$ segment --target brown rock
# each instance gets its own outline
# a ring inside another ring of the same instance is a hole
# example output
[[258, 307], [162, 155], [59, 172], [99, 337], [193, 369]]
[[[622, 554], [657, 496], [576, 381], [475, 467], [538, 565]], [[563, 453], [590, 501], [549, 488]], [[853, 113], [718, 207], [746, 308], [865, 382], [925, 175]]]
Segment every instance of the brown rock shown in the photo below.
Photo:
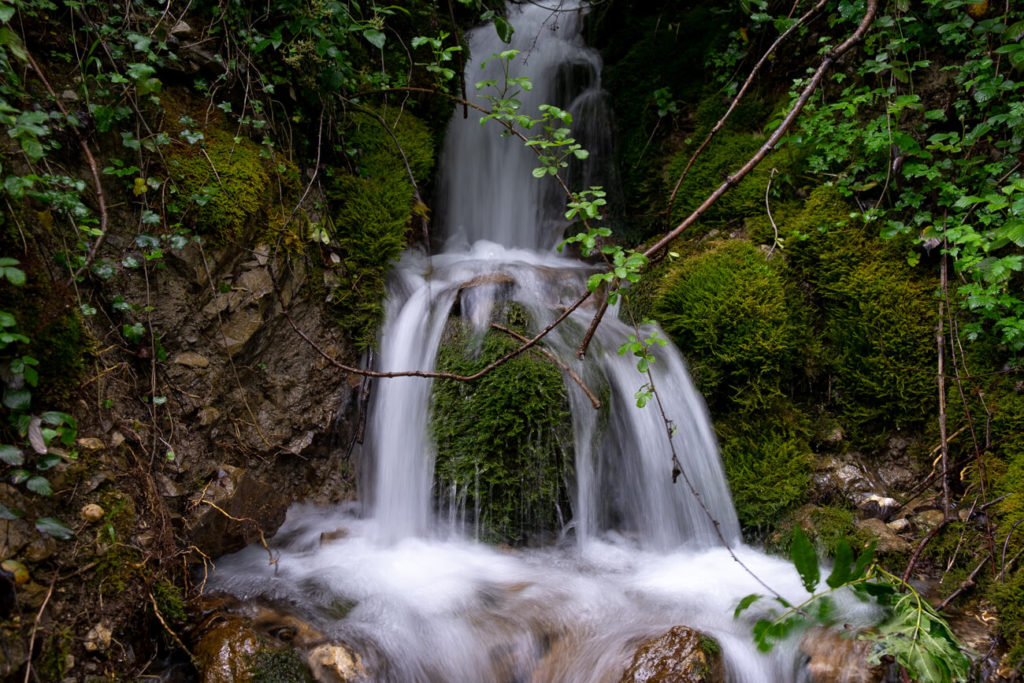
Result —
[[233, 313], [223, 326], [221, 341], [227, 353], [232, 356], [239, 352], [260, 327], [263, 321], [259, 311], [254, 308], [244, 308]]
[[262, 537], [269, 538], [283, 522], [290, 500], [271, 485], [261, 481], [243, 469], [222, 464], [214, 474], [214, 480], [195, 498], [190, 503], [191, 514], [187, 522], [192, 532], [193, 543], [203, 552], [212, 558], [238, 550]]
[[876, 551], [880, 553], [903, 553], [911, 551], [911, 544], [897, 535], [882, 520], [874, 518], [870, 518], [856, 521], [856, 526], [871, 533], [877, 540]]
[[193, 368], [205, 368], [209, 366], [211, 362], [205, 357], [195, 352], [187, 351], [177, 354], [172, 360], [173, 363]]
[[77, 440], [78, 446], [85, 450], [102, 450], [105, 446], [103, 441], [94, 437], [83, 437], [78, 439]]
[[194, 655], [203, 683], [231, 683], [250, 679], [249, 662], [260, 648], [260, 639], [257, 633], [245, 625], [241, 618], [232, 618], [215, 626], [203, 635], [194, 649]]
[[95, 503], [91, 503], [83, 506], [80, 511], [80, 517], [85, 521], [92, 523], [96, 522], [103, 518], [105, 512], [101, 506]]
[[708, 652], [706, 639], [700, 632], [685, 626], [676, 626], [663, 635], [644, 641], [638, 646], [631, 665], [619, 680], [623, 683], [654, 681], [654, 682], [705, 683], [724, 680], [720, 657]]
[[841, 634], [832, 629], [814, 628], [805, 633], [800, 645], [801, 649], [809, 658], [806, 667], [807, 679], [809, 683], [832, 683], [838, 681], [849, 683], [875, 683], [883, 680], [885, 670], [881, 665], [869, 666], [866, 661], [872, 650], [872, 642], [867, 640], [858, 640], [851, 634]]

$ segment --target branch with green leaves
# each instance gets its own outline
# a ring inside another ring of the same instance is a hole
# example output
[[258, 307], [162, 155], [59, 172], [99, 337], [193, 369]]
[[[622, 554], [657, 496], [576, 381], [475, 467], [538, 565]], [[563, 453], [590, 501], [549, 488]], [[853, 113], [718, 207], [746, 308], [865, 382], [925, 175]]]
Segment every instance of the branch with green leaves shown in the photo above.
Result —
[[[779, 642], [812, 625], [834, 626], [840, 617], [834, 597], [841, 592], [848, 592], [862, 602], [872, 601], [883, 609], [885, 617], [874, 630], [863, 632], [857, 637], [875, 643], [867, 664], [881, 664], [889, 656], [915, 680], [942, 682], [965, 681], [970, 673], [971, 661], [947, 622], [911, 585], [874, 563], [874, 543], [855, 556], [845, 539], [838, 546], [832, 571], [825, 580], [825, 588], [818, 590], [821, 579], [819, 560], [807, 535], [797, 526], [791, 549], [791, 556], [804, 588], [811, 595], [796, 605], [777, 595], [773, 599], [785, 610], [767, 609], [767, 615], [753, 623], [752, 634], [759, 650], [767, 653]], [[735, 610], [735, 619], [766, 596], [752, 594], [742, 598]]]

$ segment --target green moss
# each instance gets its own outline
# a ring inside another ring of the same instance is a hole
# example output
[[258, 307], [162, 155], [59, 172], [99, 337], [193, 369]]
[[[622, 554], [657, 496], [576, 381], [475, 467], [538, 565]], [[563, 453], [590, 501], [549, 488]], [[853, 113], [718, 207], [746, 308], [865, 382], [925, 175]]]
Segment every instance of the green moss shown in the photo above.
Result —
[[374, 178], [387, 177], [399, 172], [407, 175], [410, 169], [419, 186], [430, 182], [435, 163], [434, 141], [427, 125], [417, 117], [399, 107], [391, 107], [387, 109], [377, 108], [354, 112], [344, 123], [342, 132], [348, 149], [353, 150], [358, 166], [358, 174], [363, 177]]
[[1020, 568], [1008, 575], [1004, 581], [994, 584], [988, 594], [996, 605], [999, 612], [999, 625], [1001, 634], [1009, 646], [1008, 660], [1012, 662], [1019, 662], [1024, 656], [1024, 597], [1024, 570]]
[[273, 198], [273, 189], [266, 162], [260, 155], [260, 148], [246, 138], [234, 138], [225, 131], [210, 127], [204, 134], [206, 139], [195, 146], [175, 151], [168, 156], [168, 172], [177, 189], [179, 203], [188, 207], [197, 231], [218, 243], [247, 240], [266, 227], [269, 209]]
[[813, 191], [802, 211], [795, 215], [779, 217], [780, 230], [790, 236], [786, 251], [799, 277], [809, 285], [820, 316], [822, 337], [832, 383], [830, 394], [850, 432], [866, 442], [871, 434], [882, 435], [889, 429], [919, 426], [932, 409], [934, 390], [934, 331], [937, 312], [930, 298], [935, 283], [921, 279], [906, 263], [901, 253], [875, 235], [875, 228], [849, 218], [850, 210], [831, 187], [822, 186]]
[[742, 404], [752, 411], [761, 410], [781, 395], [781, 390], [806, 363], [806, 351], [811, 337], [805, 308], [796, 290], [785, 282], [782, 261], [767, 261], [763, 252], [747, 241], [733, 240], [714, 244], [707, 251], [681, 261], [665, 278], [654, 306], [655, 315], [689, 360], [694, 377], [713, 410], [734, 408]]
[[296, 650], [290, 648], [278, 650], [266, 648], [261, 648], [251, 655], [246, 657], [252, 683], [306, 683], [313, 680], [310, 670], [301, 656]]
[[[460, 498], [456, 503], [470, 514], [479, 509], [478, 525], [487, 540], [522, 543], [539, 534], [559, 530], [559, 507], [566, 503], [565, 470], [572, 462], [571, 417], [560, 369], [541, 356], [528, 353], [505, 363], [472, 384], [443, 379], [434, 384], [431, 430], [438, 446], [436, 473], [438, 491], [446, 495], [454, 485]], [[467, 375], [519, 345], [517, 340], [503, 333], [489, 330], [481, 339], [473, 339], [462, 321], [452, 321], [448, 342], [439, 353], [438, 370]]]
[[43, 645], [37, 666], [43, 680], [54, 681], [62, 680], [67, 669], [68, 659], [73, 643], [69, 626], [57, 627], [46, 639]]
[[168, 623], [182, 623], [186, 621], [187, 617], [185, 609], [185, 598], [182, 589], [176, 586], [165, 579], [160, 579], [153, 584], [153, 595], [160, 613]]
[[739, 519], [744, 528], [762, 533], [774, 529], [786, 515], [807, 501], [811, 491], [811, 474], [810, 465], [813, 456], [807, 443], [797, 436], [767, 431], [741, 429], [726, 432], [720, 427], [722, 458]]
[[355, 151], [357, 175], [340, 174], [333, 179], [329, 193], [332, 242], [336, 244], [343, 259], [339, 266], [327, 271], [328, 296], [337, 324], [348, 340], [361, 350], [372, 347], [376, 340], [376, 331], [382, 318], [386, 276], [392, 262], [398, 259], [407, 242], [408, 229], [414, 214], [425, 218], [425, 207], [416, 203], [414, 189], [409, 176], [409, 168], [420, 184], [428, 181], [434, 165], [434, 148], [429, 129], [413, 115], [396, 108], [386, 110], [352, 114], [343, 133], [349, 147]]

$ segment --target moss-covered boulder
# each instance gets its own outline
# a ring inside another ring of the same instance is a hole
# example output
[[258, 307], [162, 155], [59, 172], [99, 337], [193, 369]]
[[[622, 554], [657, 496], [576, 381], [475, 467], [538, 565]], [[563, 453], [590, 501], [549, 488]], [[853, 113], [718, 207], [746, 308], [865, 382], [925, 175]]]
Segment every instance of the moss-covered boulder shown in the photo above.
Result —
[[[340, 130], [355, 161], [354, 173], [337, 173], [331, 181], [329, 190], [330, 208], [328, 237], [342, 259], [325, 277], [328, 290], [327, 296], [339, 328], [358, 349], [372, 348], [383, 313], [386, 275], [409, 241], [409, 231], [415, 216], [426, 222], [426, 207], [417, 200], [416, 187], [429, 182], [435, 161], [434, 144], [428, 127], [410, 113], [395, 108], [388, 110], [368, 110], [353, 114]], [[417, 181], [414, 187], [410, 174]]]
[[175, 148], [167, 157], [167, 171], [178, 194], [178, 203], [197, 230], [217, 243], [246, 240], [267, 226], [273, 195], [272, 181], [265, 158], [261, 158], [259, 147], [246, 138], [234, 138], [226, 131], [211, 127], [203, 134], [203, 139], [192, 146]]
[[[479, 533], [485, 540], [522, 544], [557, 531], [568, 514], [566, 483], [572, 460], [572, 428], [567, 396], [559, 368], [540, 354], [528, 353], [508, 361], [472, 384], [442, 379], [435, 384], [432, 400], [432, 432], [437, 444], [436, 487], [442, 504], [454, 506], [471, 521], [476, 510]], [[493, 329], [476, 340], [462, 321], [453, 320], [437, 362], [439, 371], [469, 374], [518, 346], [517, 339]]]
[[743, 404], [757, 410], [769, 404], [805, 365], [811, 338], [807, 311], [798, 293], [784, 278], [782, 260], [768, 260], [759, 248], [744, 240], [717, 242], [704, 252], [683, 260], [668, 273], [655, 300], [654, 311], [657, 318], [688, 359], [698, 385], [714, 409]]

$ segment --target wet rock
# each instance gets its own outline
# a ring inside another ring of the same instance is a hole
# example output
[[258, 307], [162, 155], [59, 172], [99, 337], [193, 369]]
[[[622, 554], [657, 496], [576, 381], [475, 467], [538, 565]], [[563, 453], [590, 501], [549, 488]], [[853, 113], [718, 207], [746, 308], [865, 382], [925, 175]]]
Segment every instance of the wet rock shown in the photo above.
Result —
[[102, 621], [92, 627], [87, 633], [84, 640], [84, 646], [87, 651], [94, 652], [104, 652], [109, 649], [112, 638], [112, 630], [106, 622]]
[[249, 663], [261, 647], [259, 635], [244, 623], [243, 619], [235, 617], [226, 620], [216, 625], [205, 633], [193, 650], [202, 683], [231, 683], [250, 679]]
[[909, 531], [911, 527], [910, 521], [904, 517], [889, 521], [886, 525], [890, 530], [897, 534]]
[[883, 520], [887, 520], [900, 506], [899, 502], [892, 498], [876, 494], [872, 494], [862, 499], [858, 504], [858, 508], [867, 516]]
[[929, 531], [943, 522], [945, 517], [943, 511], [932, 509], [917, 511], [913, 516], [913, 521], [920, 531]]
[[23, 634], [19, 632], [16, 625], [9, 627], [0, 624], [0, 680], [23, 680], [20, 676], [15, 679], [15, 673], [21, 669], [28, 659], [27, 640]]
[[31, 542], [37, 534], [32, 525], [22, 519], [0, 520], [0, 557], [7, 558], [13, 557]]
[[290, 500], [279, 492], [273, 485], [260, 480], [243, 469], [223, 464], [217, 470], [211, 483], [196, 497], [190, 503], [190, 515], [187, 523], [192, 532], [193, 543], [203, 552], [212, 558], [238, 550], [257, 540], [270, 537], [283, 522]]
[[39, 563], [49, 558], [54, 555], [57, 549], [57, 544], [53, 537], [46, 534], [37, 534], [27, 547], [22, 550], [22, 556], [28, 561], [32, 563]]
[[327, 681], [333, 683], [346, 683], [368, 679], [360, 656], [343, 644], [323, 644], [314, 648], [309, 654], [307, 660], [316, 681]]
[[841, 634], [832, 629], [815, 628], [808, 631], [801, 641], [800, 648], [808, 658], [805, 666], [806, 680], [810, 683], [830, 683], [841, 681], [848, 683], [875, 683], [883, 680], [885, 672], [881, 665], [869, 666], [866, 661], [872, 650], [872, 642], [867, 640], [858, 640], [851, 634]]
[[676, 626], [663, 635], [650, 639], [639, 644], [631, 664], [619, 681], [626, 683], [651, 681], [658, 682], [700, 683], [725, 680], [719, 655], [710, 651], [709, 640], [699, 632], [686, 626]]
[[889, 528], [882, 520], [874, 518], [857, 520], [856, 525], [859, 529], [867, 531], [877, 539], [876, 551], [879, 553], [903, 553], [910, 552], [912, 546], [908, 542], [900, 537]]
[[205, 356], [195, 352], [187, 351], [177, 354], [172, 360], [173, 363], [193, 368], [206, 368], [211, 364]]
[[867, 468], [859, 460], [855, 454], [825, 459], [816, 469], [814, 476], [815, 489], [826, 499], [857, 505], [862, 499], [882, 489], [872, 478]]

